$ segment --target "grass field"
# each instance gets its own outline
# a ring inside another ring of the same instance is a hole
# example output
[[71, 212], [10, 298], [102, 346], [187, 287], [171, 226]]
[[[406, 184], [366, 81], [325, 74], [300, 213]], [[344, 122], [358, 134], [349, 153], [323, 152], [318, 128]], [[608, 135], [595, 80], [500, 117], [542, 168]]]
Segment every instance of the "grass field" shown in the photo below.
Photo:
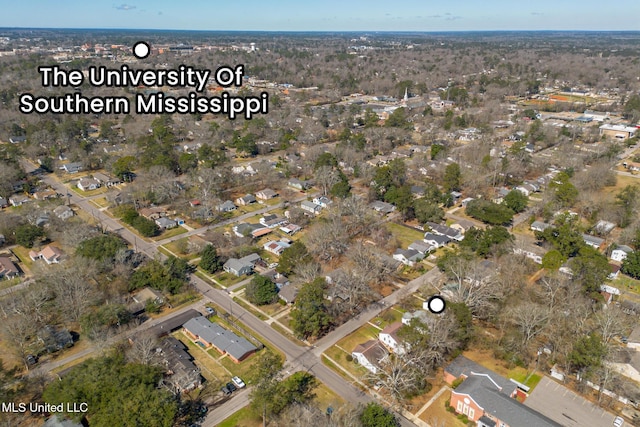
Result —
[[448, 412], [445, 407], [445, 402], [450, 399], [450, 392], [444, 392], [441, 396], [432, 403], [427, 410], [421, 414], [420, 419], [430, 424], [430, 425], [446, 427], [466, 427], [466, 424], [457, 418], [455, 414]]
[[187, 233], [187, 229], [184, 228], [180, 226], [164, 231], [159, 235], [154, 237], [151, 240], [158, 241], [166, 239], [182, 234]]
[[424, 233], [419, 230], [413, 229], [409, 227], [398, 224], [397, 223], [387, 222], [385, 225], [390, 232], [401, 242], [403, 248], [407, 247], [413, 242], [417, 240], [422, 240], [424, 237]]
[[[23, 246], [16, 246], [10, 250], [19, 258], [21, 262], [26, 268], [30, 270], [32, 266], [34, 261], [29, 257], [29, 253], [30, 249], [22, 247]], [[24, 273], [29, 273], [29, 271], [28, 271]]]
[[220, 272], [213, 276], [222, 286], [227, 287], [231, 286], [240, 282], [247, 278], [243, 276], [238, 277], [230, 273], [224, 272]]
[[253, 415], [249, 407], [242, 408], [226, 419], [219, 424], [218, 427], [258, 427], [262, 426], [262, 419]]

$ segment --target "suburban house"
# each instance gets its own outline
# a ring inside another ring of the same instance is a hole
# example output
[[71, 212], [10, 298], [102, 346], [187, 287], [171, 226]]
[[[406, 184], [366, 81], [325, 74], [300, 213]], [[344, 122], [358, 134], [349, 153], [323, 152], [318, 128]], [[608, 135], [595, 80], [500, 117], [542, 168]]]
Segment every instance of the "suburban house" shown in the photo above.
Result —
[[263, 200], [266, 200], [274, 198], [278, 196], [278, 193], [271, 189], [265, 189], [258, 192], [256, 192], [256, 197]]
[[278, 293], [278, 297], [287, 304], [292, 304], [294, 303], [300, 288], [296, 285], [288, 285], [282, 287]]
[[445, 247], [447, 244], [451, 242], [451, 238], [449, 236], [436, 234], [430, 232], [426, 232], [424, 236], [424, 242], [430, 245], [435, 248]]
[[287, 224], [287, 225], [280, 227], [280, 230], [289, 235], [293, 235], [294, 234], [302, 229], [303, 228], [295, 224]]
[[165, 217], [161, 217], [155, 220], [156, 226], [157, 224], [160, 229], [171, 229], [177, 227], [177, 223], [175, 220]]
[[369, 340], [367, 342], [357, 345], [352, 352], [352, 356], [354, 361], [361, 365], [374, 374], [377, 373], [379, 363], [388, 356], [388, 352], [384, 346], [377, 340]]
[[275, 283], [279, 290], [284, 287], [288, 286], [290, 283], [289, 279], [284, 275], [275, 271], [276, 270], [272, 269], [265, 272], [261, 273], [261, 275], [268, 278]]
[[431, 230], [435, 234], [437, 234], [442, 236], [446, 236], [453, 240], [460, 241], [464, 240], [464, 235], [459, 231], [453, 228], [444, 225], [438, 224], [431, 222], [427, 222], [426, 224]]
[[476, 226], [472, 221], [464, 220], [465, 219], [460, 219], [456, 222], [451, 224], [450, 227], [451, 228], [458, 231], [463, 234], [465, 233], [472, 228]]
[[417, 310], [413, 312], [406, 311], [403, 315], [401, 321], [401, 323], [405, 325], [409, 325], [414, 318], [415, 318], [422, 322], [423, 323], [427, 323], [428, 319], [428, 312], [424, 310]]
[[262, 217], [259, 221], [262, 225], [271, 229], [280, 226], [285, 225], [289, 222], [286, 218], [280, 217], [274, 214], [267, 214]]
[[608, 235], [614, 229], [616, 225], [613, 223], [608, 221], [600, 220], [599, 220], [594, 227], [594, 229], [598, 235]]
[[166, 216], [167, 212], [165, 207], [155, 206], [143, 208], [138, 211], [139, 215], [140, 215], [150, 220], [155, 220], [162, 217]]
[[398, 335], [398, 331], [402, 328], [403, 324], [402, 322], [394, 322], [383, 329], [379, 334], [379, 340], [388, 348], [394, 353], [399, 354], [403, 354], [405, 350], [402, 344], [401, 340]]
[[551, 227], [551, 224], [539, 221], [534, 221], [530, 226], [530, 230], [535, 231], [542, 232], [548, 228]]
[[424, 258], [424, 255], [416, 250], [412, 249], [405, 250], [400, 248], [394, 252], [393, 257], [394, 259], [399, 261], [406, 265], [410, 266], [414, 266], [416, 262], [418, 262]]
[[322, 209], [322, 206], [313, 202], [309, 201], [302, 201], [300, 206], [302, 210], [312, 213], [316, 215], [320, 213]]
[[259, 255], [254, 253], [239, 259], [234, 258], [230, 258], [223, 266], [224, 271], [235, 275], [239, 276], [252, 273], [254, 268], [255, 264], [261, 259]]
[[231, 201], [229, 200], [226, 201], [218, 205], [216, 208], [219, 212], [230, 212], [237, 209], [236, 205]]
[[247, 195], [240, 197], [235, 200], [235, 203], [239, 206], [245, 206], [256, 202], [257, 201], [255, 196], [251, 194], [247, 194]]
[[181, 329], [184, 324], [189, 320], [203, 315], [199, 311], [192, 309], [188, 309], [188, 310], [159, 323], [152, 327], [148, 329], [149, 333], [153, 336], [157, 338], [161, 337]]
[[11, 279], [20, 275], [20, 271], [10, 258], [6, 256], [0, 256], [0, 279]]
[[640, 352], [640, 326], [636, 326], [629, 335], [627, 339], [627, 347], [633, 349]]
[[410, 190], [413, 196], [417, 198], [423, 197], [425, 193], [425, 187], [421, 186], [412, 185], [410, 188]]
[[40, 251], [31, 250], [29, 253], [30, 258], [34, 261], [41, 259], [45, 261], [48, 265], [56, 263], [59, 263], [61, 258], [63, 254], [62, 250], [52, 245], [48, 245]]
[[257, 351], [257, 347], [252, 344], [246, 339], [220, 326], [219, 324], [210, 322], [205, 316], [200, 316], [187, 321], [183, 326], [184, 332], [195, 341], [200, 343], [206, 347], [213, 347], [222, 354], [225, 354], [236, 363], [238, 363]]
[[412, 243], [408, 246], [408, 249], [417, 251], [418, 252], [424, 255], [435, 248], [431, 245], [421, 240], [417, 240]]
[[395, 211], [396, 207], [393, 205], [389, 203], [381, 201], [375, 201], [371, 203], [368, 206], [377, 212], [385, 214], [388, 214], [394, 211]]
[[298, 190], [303, 191], [310, 189], [313, 185], [314, 184], [310, 181], [306, 180], [300, 180], [296, 178], [293, 178], [288, 181], [288, 186]]
[[53, 210], [53, 212], [59, 219], [64, 220], [68, 219], [74, 216], [74, 213], [72, 209], [68, 206], [64, 205], [60, 205]]
[[282, 241], [271, 241], [266, 243], [263, 247], [265, 250], [274, 254], [280, 256], [285, 249], [291, 246], [290, 245], [290, 244], [286, 242]]
[[560, 427], [561, 425], [519, 402], [516, 397], [523, 398], [527, 396], [525, 392], [518, 388], [518, 384], [508, 380], [494, 372], [479, 365], [463, 356], [459, 356], [451, 362], [444, 370], [444, 380], [451, 385], [456, 380], [462, 378], [463, 382], [451, 392], [450, 404], [457, 413], [466, 415], [470, 421], [476, 422], [478, 427], [514, 427], [525, 426], [548, 427]]
[[605, 240], [597, 237], [586, 234], [582, 234], [583, 239], [585, 243], [586, 244], [596, 249], [599, 249], [602, 244], [603, 244]]
[[156, 350], [156, 354], [158, 354], [162, 364], [165, 368], [166, 372], [166, 382], [173, 386], [174, 390], [178, 393], [189, 391], [198, 388], [202, 383], [202, 378], [200, 374], [200, 370], [193, 361], [193, 357], [189, 354], [186, 346], [176, 338], [172, 337], [167, 337], [161, 341], [160, 345]]
[[100, 181], [97, 180], [93, 178], [82, 178], [77, 182], [77, 187], [83, 191], [87, 191], [99, 189], [101, 185]]
[[9, 142], [13, 144], [16, 144], [24, 142], [28, 139], [27, 138], [26, 136], [12, 136], [9, 138]]
[[165, 301], [164, 295], [160, 291], [153, 289], [149, 287], [145, 287], [132, 295], [132, 298], [135, 303], [142, 304], [146, 304], [149, 300], [157, 304], [163, 304]]
[[103, 185], [109, 188], [110, 187], [120, 184], [122, 182], [119, 178], [113, 177], [107, 174], [97, 172], [99, 173], [93, 173], [93, 177], [97, 180]]
[[318, 197], [317, 197], [312, 200], [315, 204], [319, 205], [323, 208], [327, 208], [329, 205], [333, 203], [328, 197], [324, 196], [320, 196]]
[[56, 198], [58, 195], [56, 191], [52, 189], [46, 189], [48, 190], [38, 191], [34, 193], [33, 192], [33, 197], [37, 200], [48, 200], [54, 198]]
[[237, 237], [245, 237], [252, 236], [255, 231], [263, 229], [269, 229], [260, 224], [245, 223], [241, 223], [236, 225], [232, 228]]
[[83, 168], [82, 163], [78, 162], [73, 162], [75, 163], [68, 163], [62, 166], [62, 169], [64, 169], [66, 173], [73, 174], [77, 173], [83, 170]]
[[615, 261], [622, 262], [626, 259], [627, 256], [633, 252], [633, 249], [628, 246], [624, 245], [618, 245], [611, 253], [610, 258]]
[[30, 199], [29, 197], [24, 195], [12, 195], [9, 199], [9, 203], [13, 206], [15, 207], [20, 206], [25, 203], [31, 200]]
[[67, 329], [57, 328], [51, 325], [47, 325], [37, 333], [38, 340], [44, 345], [45, 349], [48, 353], [53, 353], [72, 346], [74, 344], [72, 335]]

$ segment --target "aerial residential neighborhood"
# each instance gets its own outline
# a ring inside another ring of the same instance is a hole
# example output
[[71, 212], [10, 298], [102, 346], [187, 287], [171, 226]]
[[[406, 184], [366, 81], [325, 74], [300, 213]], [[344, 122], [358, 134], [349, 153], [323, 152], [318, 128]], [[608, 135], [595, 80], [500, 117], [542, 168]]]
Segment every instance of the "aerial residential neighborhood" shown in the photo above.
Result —
[[[238, 16], [215, 10], [216, 31], [195, 26], [212, 8], [178, 10], [142, 3], [87, 7], [94, 19], [80, 24], [64, 4], [50, 18], [62, 24], [41, 25], [20, 2], [0, 22], [0, 222], [0, 424], [15, 426], [265, 426], [444, 427], [613, 426], [640, 425], [640, 96], [640, 36], [637, 31], [564, 30], [580, 19], [558, 6], [554, 13], [564, 24], [552, 24], [550, 4], [533, 5], [526, 12], [506, 5], [504, 13], [527, 27], [519, 32], [472, 26], [468, 17], [484, 13], [471, 4], [426, 13], [401, 2], [412, 16], [380, 11], [359, 1], [357, 14], [347, 6], [332, 19], [322, 10], [311, 14], [327, 31], [280, 24], [283, 30], [221, 31]], [[93, 109], [113, 101], [156, 100], [168, 110], [73, 113], [88, 98]], [[249, 4], [242, 16], [283, 14], [280, 5]], [[601, 18], [612, 22], [635, 14], [607, 4]], [[485, 2], [497, 29], [510, 29], [494, 2]], [[162, 30], [124, 30], [136, 15]], [[420, 19], [432, 25], [413, 33], [410, 22]], [[24, 111], [27, 99], [37, 99], [33, 111]], [[180, 22], [186, 10], [191, 10], [188, 27]]]

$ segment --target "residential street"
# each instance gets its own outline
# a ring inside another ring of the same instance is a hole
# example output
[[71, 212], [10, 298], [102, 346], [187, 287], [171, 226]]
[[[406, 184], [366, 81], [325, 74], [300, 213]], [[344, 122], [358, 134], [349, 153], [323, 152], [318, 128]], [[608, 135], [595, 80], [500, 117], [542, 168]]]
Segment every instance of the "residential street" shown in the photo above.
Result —
[[[208, 301], [214, 302], [230, 312], [242, 323], [259, 335], [261, 339], [283, 352], [286, 357], [286, 367], [291, 371], [306, 370], [312, 373], [321, 381], [345, 400], [354, 404], [372, 401], [373, 397], [363, 392], [323, 364], [320, 359], [322, 352], [339, 340], [363, 325], [382, 311], [418, 289], [423, 283], [437, 279], [440, 273], [437, 269], [433, 269], [385, 298], [380, 302], [373, 304], [359, 315], [321, 339], [315, 347], [301, 347], [291, 341], [233, 301], [232, 297], [225, 291], [213, 288], [201, 278], [191, 275], [191, 282], [204, 297], [205, 301], [200, 301], [175, 312], [170, 315], [143, 324], [111, 339], [113, 340], [125, 338], [139, 331], [150, 327], [195, 306], [201, 306]], [[137, 250], [152, 258], [166, 258], [157, 248], [162, 244], [194, 234], [201, 234], [207, 230], [242, 221], [253, 216], [279, 208], [282, 204], [271, 206], [210, 226], [204, 227], [157, 242], [149, 242], [139, 237], [93, 205], [89, 199], [69, 190], [54, 174], [42, 175], [42, 180], [61, 194], [69, 194], [70, 202], [94, 217], [104, 229], [116, 232]], [[204, 426], [214, 426], [247, 403], [249, 398], [231, 399], [219, 408], [209, 413]], [[87, 349], [70, 357], [42, 365], [39, 370], [49, 371], [91, 353], [94, 349]], [[36, 166], [23, 160], [22, 164], [27, 172], [34, 170]], [[414, 426], [412, 422], [400, 416], [403, 426]], [[305, 195], [300, 201], [310, 196]]]

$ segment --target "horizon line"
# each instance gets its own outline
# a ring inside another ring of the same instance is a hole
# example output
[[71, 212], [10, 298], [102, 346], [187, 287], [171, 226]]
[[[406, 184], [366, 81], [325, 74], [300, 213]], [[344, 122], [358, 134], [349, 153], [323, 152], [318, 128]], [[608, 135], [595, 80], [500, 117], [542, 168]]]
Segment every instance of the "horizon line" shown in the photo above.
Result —
[[391, 33], [395, 34], [436, 33], [455, 33], [518, 32], [535, 32], [539, 33], [550, 32], [573, 32], [594, 33], [598, 32], [623, 33], [640, 33], [640, 30], [634, 29], [594, 29], [499, 29], [451, 30], [352, 30], [275, 30], [239, 29], [234, 30], [228, 29], [173, 29], [151, 28], [97, 27], [23, 27], [19, 26], [5, 27], [0, 27], [0, 31], [5, 30], [97, 30], [120, 31], [164, 31], [187, 32], [228, 32], [247, 33], [251, 32], [272, 33]]

